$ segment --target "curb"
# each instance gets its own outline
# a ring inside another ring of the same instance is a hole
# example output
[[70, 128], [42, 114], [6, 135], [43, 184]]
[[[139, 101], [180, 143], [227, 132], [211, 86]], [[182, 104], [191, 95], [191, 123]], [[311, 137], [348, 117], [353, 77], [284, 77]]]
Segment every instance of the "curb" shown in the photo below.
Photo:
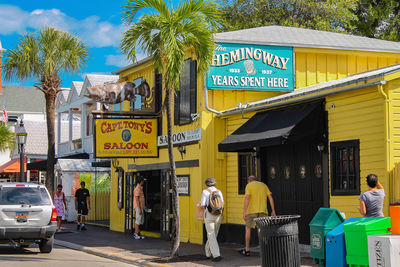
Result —
[[108, 252], [100, 249], [89, 247], [84, 246], [73, 243], [55, 239], [53, 244], [63, 247], [76, 250], [81, 251], [98, 256], [110, 259], [127, 263], [136, 265], [142, 267], [170, 267], [169, 265], [153, 263], [151, 262], [130, 256], [126, 256], [119, 253], [113, 252]]

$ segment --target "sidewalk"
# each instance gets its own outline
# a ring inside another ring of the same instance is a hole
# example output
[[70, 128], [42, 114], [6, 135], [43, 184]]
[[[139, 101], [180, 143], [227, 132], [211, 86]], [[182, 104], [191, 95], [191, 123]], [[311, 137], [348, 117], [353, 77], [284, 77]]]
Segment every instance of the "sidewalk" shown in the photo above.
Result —
[[[111, 231], [107, 228], [89, 225], [87, 232], [76, 231], [76, 224], [63, 224], [63, 232], [55, 234], [55, 244], [61, 246], [121, 261], [135, 264], [139, 266], [219, 266], [261, 266], [259, 249], [251, 250], [251, 257], [246, 257], [242, 256], [236, 252], [244, 246], [229, 244], [221, 244], [220, 248], [223, 259], [219, 262], [215, 263], [204, 257], [204, 246], [196, 244], [185, 243], [181, 243], [180, 247], [179, 256], [174, 262], [168, 262], [165, 260], [169, 253], [172, 242], [149, 237], [143, 240], [134, 240], [131, 235], [123, 233]], [[318, 266], [312, 264], [312, 259], [308, 258], [302, 258], [302, 266], [306, 267], [313, 266]]]

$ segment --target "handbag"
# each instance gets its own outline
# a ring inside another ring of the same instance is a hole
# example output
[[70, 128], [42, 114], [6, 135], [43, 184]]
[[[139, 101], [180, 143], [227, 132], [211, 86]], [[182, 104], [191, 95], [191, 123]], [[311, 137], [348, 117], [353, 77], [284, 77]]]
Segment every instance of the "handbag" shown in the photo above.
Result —
[[195, 219], [200, 221], [204, 221], [204, 207], [199, 204], [201, 203], [197, 203], [196, 206], [197, 208], [195, 216]]

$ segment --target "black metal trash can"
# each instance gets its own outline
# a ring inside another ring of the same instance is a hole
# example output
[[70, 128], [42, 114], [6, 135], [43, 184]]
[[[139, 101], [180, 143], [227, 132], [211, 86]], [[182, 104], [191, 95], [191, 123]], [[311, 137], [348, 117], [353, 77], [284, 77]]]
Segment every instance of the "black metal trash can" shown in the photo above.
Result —
[[298, 224], [297, 222], [301, 215], [282, 215], [284, 216], [262, 217], [255, 219], [258, 229], [258, 234], [261, 252], [262, 263], [262, 267], [300, 267], [300, 257], [298, 233]]

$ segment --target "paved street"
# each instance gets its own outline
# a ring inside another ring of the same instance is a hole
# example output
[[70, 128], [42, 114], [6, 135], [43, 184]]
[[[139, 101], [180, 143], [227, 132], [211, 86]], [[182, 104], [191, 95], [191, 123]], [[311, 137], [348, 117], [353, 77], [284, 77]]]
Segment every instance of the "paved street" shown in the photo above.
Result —
[[71, 267], [94, 266], [98, 267], [102, 266], [113, 267], [122, 267], [135, 266], [120, 261], [116, 261], [79, 251], [56, 246], [50, 254], [45, 254], [39, 253], [39, 249], [36, 247], [25, 249], [17, 249], [7, 246], [0, 246], [0, 267], [19, 267], [23, 266], [36, 267], [50, 266], [65, 267]]

